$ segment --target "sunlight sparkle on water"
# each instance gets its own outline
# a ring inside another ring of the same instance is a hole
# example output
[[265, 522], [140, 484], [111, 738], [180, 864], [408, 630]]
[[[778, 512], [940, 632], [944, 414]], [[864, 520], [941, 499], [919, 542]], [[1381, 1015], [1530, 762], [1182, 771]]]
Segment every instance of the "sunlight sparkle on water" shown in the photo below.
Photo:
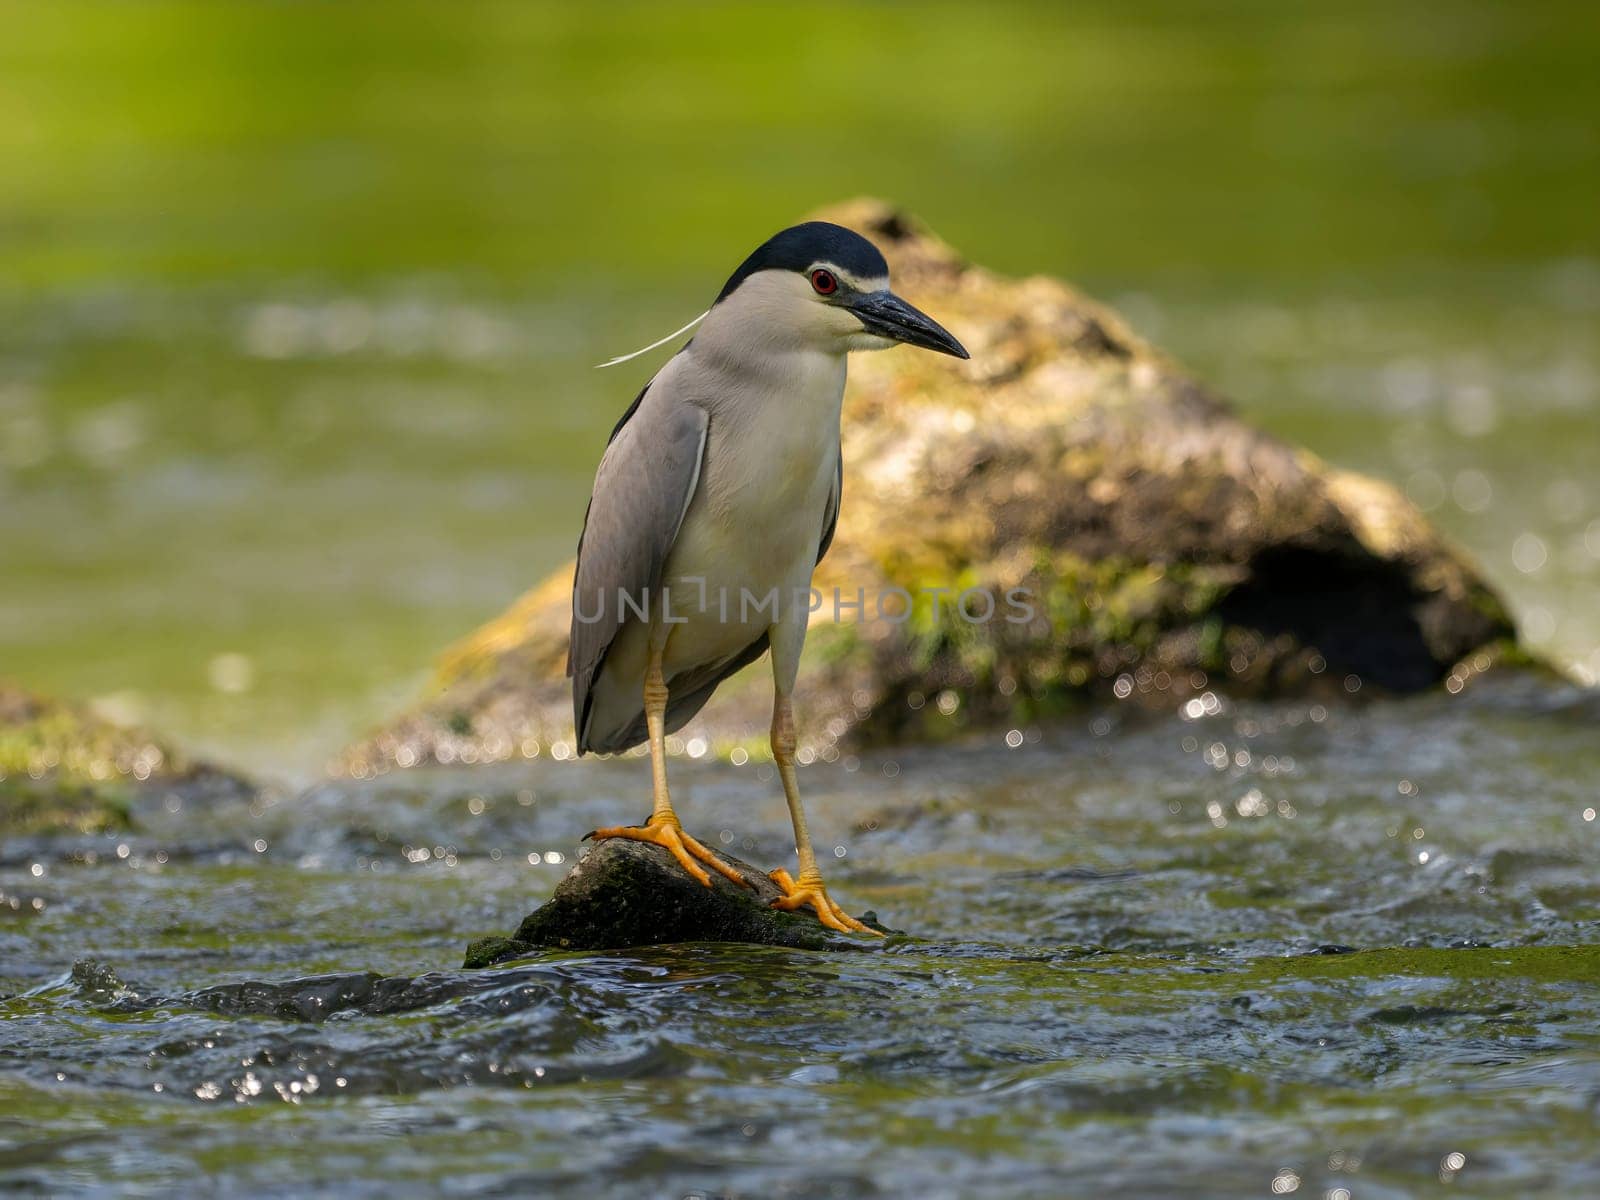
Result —
[[1542, 538], [1531, 532], [1524, 532], [1515, 539], [1512, 550], [1512, 560], [1517, 569], [1524, 574], [1532, 574], [1540, 570], [1548, 559], [1548, 548]]

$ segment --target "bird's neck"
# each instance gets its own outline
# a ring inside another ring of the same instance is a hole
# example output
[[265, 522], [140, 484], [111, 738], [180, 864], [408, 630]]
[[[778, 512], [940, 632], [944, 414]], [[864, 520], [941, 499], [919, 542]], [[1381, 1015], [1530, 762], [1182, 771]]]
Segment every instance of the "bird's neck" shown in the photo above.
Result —
[[746, 409], [768, 403], [790, 407], [819, 408], [837, 414], [842, 399], [847, 369], [845, 352], [819, 349], [775, 325], [725, 322], [715, 323], [708, 319], [685, 351], [701, 369], [710, 384], [702, 402], [713, 411], [730, 405]]

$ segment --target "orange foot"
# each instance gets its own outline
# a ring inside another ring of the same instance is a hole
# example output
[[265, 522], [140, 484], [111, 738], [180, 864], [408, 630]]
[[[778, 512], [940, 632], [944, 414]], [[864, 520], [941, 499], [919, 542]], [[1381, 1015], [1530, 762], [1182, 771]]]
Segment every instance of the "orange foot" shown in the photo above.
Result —
[[587, 835], [586, 840], [602, 840], [610, 838], [621, 838], [651, 843], [666, 848], [687, 872], [704, 886], [711, 887], [710, 876], [696, 863], [695, 858], [707, 864], [730, 881], [744, 887], [752, 886], [744, 876], [683, 830], [675, 818], [654, 820], [639, 826], [609, 827], [595, 830]]
[[809, 878], [804, 872], [798, 882], [784, 869], [780, 868], [769, 873], [769, 878], [786, 892], [783, 897], [773, 902], [772, 907], [786, 911], [808, 906], [813, 909], [824, 926], [845, 933], [862, 933], [878, 937], [884, 936], [881, 932], [872, 929], [844, 912], [827, 894], [820, 874]]

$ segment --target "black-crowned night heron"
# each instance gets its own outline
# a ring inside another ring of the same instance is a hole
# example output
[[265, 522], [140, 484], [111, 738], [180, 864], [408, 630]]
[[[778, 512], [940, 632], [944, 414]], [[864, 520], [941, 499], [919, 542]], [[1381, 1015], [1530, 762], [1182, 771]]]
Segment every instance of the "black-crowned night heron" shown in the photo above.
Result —
[[771, 876], [786, 892], [777, 908], [812, 907], [826, 926], [843, 931], [872, 932], [828, 898], [813, 850], [797, 787], [792, 694], [807, 628], [812, 573], [833, 540], [841, 493], [840, 418], [848, 352], [909, 344], [964, 358], [968, 353], [951, 334], [890, 291], [886, 260], [868, 240], [837, 225], [814, 221], [785, 230], [758, 247], [730, 277], [692, 339], [651, 379], [615, 427], [597, 473], [578, 553], [569, 662], [579, 752], [619, 752], [649, 741], [654, 809], [645, 825], [597, 829], [591, 837], [644, 840], [666, 847], [690, 874], [710, 886], [704, 864], [742, 885], [742, 876], [682, 829], [669, 799], [663, 738], [698, 713], [722, 681], [770, 648], [774, 685], [771, 747], [792, 816], [799, 877], [780, 869]]

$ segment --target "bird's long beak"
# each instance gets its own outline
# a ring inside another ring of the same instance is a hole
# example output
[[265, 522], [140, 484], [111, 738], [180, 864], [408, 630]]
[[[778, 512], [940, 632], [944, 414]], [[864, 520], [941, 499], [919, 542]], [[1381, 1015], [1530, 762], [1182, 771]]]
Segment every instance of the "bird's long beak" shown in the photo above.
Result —
[[931, 318], [888, 290], [857, 294], [847, 302], [847, 306], [858, 318], [869, 332], [896, 341], [965, 359], [971, 356], [957, 339]]

